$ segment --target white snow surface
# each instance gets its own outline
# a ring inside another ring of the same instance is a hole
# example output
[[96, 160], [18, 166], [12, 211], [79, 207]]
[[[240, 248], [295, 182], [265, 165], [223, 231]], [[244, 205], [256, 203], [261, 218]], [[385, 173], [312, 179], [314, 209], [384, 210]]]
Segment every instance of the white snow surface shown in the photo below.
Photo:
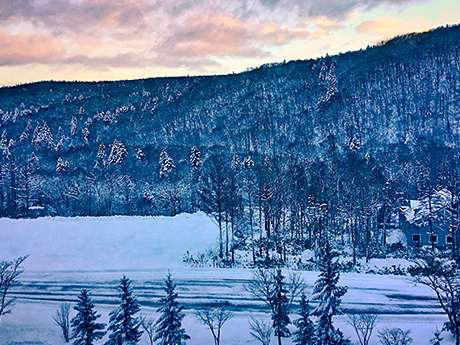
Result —
[[[107, 323], [109, 312], [116, 306], [117, 300], [116, 286], [124, 273], [130, 278], [141, 305], [141, 314], [158, 318], [156, 302], [163, 296], [163, 279], [169, 269], [176, 283], [180, 303], [185, 306], [184, 326], [191, 338], [187, 345], [207, 345], [213, 343], [210, 331], [195, 321], [194, 311], [205, 303], [228, 299], [236, 315], [223, 328], [221, 345], [256, 344], [249, 334], [248, 320], [252, 316], [270, 321], [270, 314], [262, 310], [262, 303], [253, 299], [243, 288], [254, 273], [249, 269], [189, 268], [181, 260], [187, 250], [194, 255], [216, 245], [219, 230], [209, 217], [202, 213], [192, 214], [182, 214], [175, 217], [111, 217], [49, 218], [14, 220], [0, 218], [0, 260], [10, 260], [22, 255], [31, 254], [24, 264], [25, 271], [19, 280], [23, 283], [12, 291], [18, 299], [12, 314], [2, 317], [0, 324], [0, 345], [34, 344], [65, 345], [53, 320], [56, 310], [63, 301], [69, 301], [74, 304], [81, 288], [91, 289], [96, 309], [102, 315], [100, 321]], [[428, 344], [436, 327], [440, 328], [447, 319], [440, 309], [433, 293], [424, 286], [414, 286], [406, 277], [351, 273], [343, 273], [339, 284], [349, 286], [348, 292], [343, 299], [343, 307], [349, 312], [371, 311], [379, 313], [378, 329], [385, 327], [399, 327], [412, 330], [415, 345]], [[334, 323], [356, 344], [357, 339], [345, 316], [336, 316]], [[317, 272], [300, 272], [307, 285], [307, 297], [311, 300]], [[397, 260], [374, 260], [370, 264], [378, 266], [395, 264], [405, 266], [406, 262]], [[453, 344], [453, 338], [444, 332], [444, 344]], [[376, 331], [369, 345], [379, 345]], [[149, 345], [148, 337], [143, 335], [139, 345]], [[101, 345], [108, 339], [108, 335], [94, 344]], [[283, 345], [292, 345], [292, 339], [284, 339]], [[290, 319], [294, 320], [298, 317], [294, 312]], [[317, 301], [311, 301], [313, 307]]]
[[11, 260], [20, 256], [30, 254], [23, 266], [27, 270], [104, 270], [170, 268], [183, 266], [182, 257], [188, 249], [191, 254], [205, 251], [207, 248], [215, 246], [218, 233], [217, 227], [206, 214], [201, 212], [194, 214], [183, 214], [173, 217], [128, 217], [124, 216], [108, 217], [77, 217], [73, 218], [53, 217], [14, 220], [0, 217], [0, 260]]

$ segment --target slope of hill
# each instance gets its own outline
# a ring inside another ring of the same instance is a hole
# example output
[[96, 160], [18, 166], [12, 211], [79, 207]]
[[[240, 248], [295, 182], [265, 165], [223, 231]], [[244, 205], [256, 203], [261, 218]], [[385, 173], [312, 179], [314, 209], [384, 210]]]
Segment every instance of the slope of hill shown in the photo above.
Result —
[[0, 89], [1, 138], [0, 143], [0, 216], [23, 217], [42, 215], [109, 215], [118, 214], [141, 215], [169, 215], [201, 209], [216, 215], [221, 229], [226, 224], [225, 251], [252, 243], [255, 247], [254, 231], [262, 231], [280, 254], [283, 250], [279, 240], [299, 242], [308, 247], [325, 231], [338, 235], [345, 232], [356, 244], [374, 242], [384, 244], [385, 238], [379, 227], [403, 199], [416, 199], [441, 185], [457, 193], [460, 86], [460, 25], [398, 37], [368, 49], [312, 60], [266, 65], [244, 73], [222, 76], [149, 79], [129, 81], [84, 83], [51, 81]]

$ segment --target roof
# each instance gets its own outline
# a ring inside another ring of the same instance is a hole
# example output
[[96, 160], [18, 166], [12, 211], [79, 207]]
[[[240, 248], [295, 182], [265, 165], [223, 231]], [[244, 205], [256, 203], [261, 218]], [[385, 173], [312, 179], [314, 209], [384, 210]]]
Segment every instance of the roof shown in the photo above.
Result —
[[430, 217], [430, 201], [431, 203], [431, 217], [434, 218], [438, 217], [450, 206], [452, 199], [452, 194], [449, 190], [444, 188], [434, 193], [429, 197], [427, 196], [419, 200], [410, 200], [409, 206], [405, 206], [401, 207], [401, 212], [404, 216], [407, 222], [414, 225], [419, 226], [425, 225]]

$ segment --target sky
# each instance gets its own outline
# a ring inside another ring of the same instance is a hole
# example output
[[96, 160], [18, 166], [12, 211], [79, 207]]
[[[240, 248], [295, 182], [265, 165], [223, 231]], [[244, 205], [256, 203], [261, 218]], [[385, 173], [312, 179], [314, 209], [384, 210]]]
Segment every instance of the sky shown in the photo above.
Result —
[[400, 34], [423, 31], [436, 27], [460, 23], [460, 1], [456, 0], [0, 0], [0, 87], [44, 80], [112, 80], [170, 76], [223, 74], [238, 72], [267, 63], [312, 58], [364, 48]]

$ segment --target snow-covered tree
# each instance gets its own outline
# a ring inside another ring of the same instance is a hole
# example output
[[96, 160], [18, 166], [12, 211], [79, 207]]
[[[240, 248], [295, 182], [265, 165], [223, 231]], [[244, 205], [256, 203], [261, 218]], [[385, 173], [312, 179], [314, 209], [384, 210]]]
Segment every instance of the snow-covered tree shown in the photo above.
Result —
[[160, 169], [159, 173], [160, 177], [167, 177], [175, 167], [173, 159], [169, 156], [165, 150], [163, 150], [160, 154], [159, 161]]
[[254, 162], [251, 156], [248, 156], [243, 159], [242, 166], [246, 169], [252, 169], [254, 166]]
[[9, 154], [8, 141], [7, 134], [6, 130], [3, 130], [0, 140], [0, 149], [2, 154], [6, 156], [10, 155]]
[[104, 345], [134, 345], [138, 343], [143, 332], [139, 329], [141, 325], [141, 319], [135, 316], [140, 311], [140, 307], [137, 299], [133, 293], [131, 282], [126, 276], [123, 276], [118, 287], [121, 302], [119, 306], [109, 314], [110, 317], [108, 331], [110, 331], [109, 339]]
[[71, 118], [70, 129], [70, 135], [73, 136], [76, 134], [77, 128], [77, 120], [76, 116], [74, 116]]
[[341, 331], [334, 328], [332, 317], [341, 313], [340, 305], [341, 299], [347, 291], [347, 287], [339, 287], [338, 284], [340, 277], [339, 269], [337, 259], [338, 254], [331, 247], [327, 240], [322, 247], [320, 258], [318, 264], [320, 272], [319, 277], [315, 283], [314, 289], [315, 299], [319, 301], [318, 307], [314, 308], [311, 314], [318, 317], [316, 331], [317, 345], [336, 345], [350, 343], [344, 339]]
[[173, 281], [171, 274], [169, 272], [165, 280], [165, 285], [164, 289], [167, 295], [159, 300], [161, 307], [156, 311], [162, 313], [162, 314], [156, 323], [156, 334], [154, 340], [159, 342], [158, 345], [182, 345], [186, 343], [186, 340], [190, 339], [182, 325], [182, 321], [185, 315], [182, 312], [183, 307], [178, 305], [176, 300], [178, 295], [175, 291], [176, 284]]
[[308, 301], [306, 298], [305, 294], [301, 294], [300, 311], [300, 318], [293, 322], [295, 323], [296, 329], [293, 334], [293, 343], [296, 345], [316, 345], [315, 332], [315, 328], [313, 323], [310, 317], [310, 309]]
[[112, 145], [110, 154], [109, 155], [108, 159], [107, 159], [110, 164], [120, 164], [122, 163], [124, 159], [128, 154], [127, 150], [123, 142], [120, 142], [115, 139]]
[[201, 154], [201, 153], [198, 147], [194, 146], [193, 148], [192, 146], [190, 157], [190, 163], [193, 168], [198, 168], [202, 165]]
[[36, 127], [37, 128], [35, 128], [32, 140], [32, 144], [33, 144], [38, 147], [47, 147], [51, 149], [54, 149], [54, 144], [53, 137], [51, 133], [50, 128], [46, 121], [43, 121], [42, 125], [41, 126], [38, 122]]
[[236, 168], [240, 166], [239, 154], [238, 156], [238, 154], [234, 154], [232, 157], [231, 168], [234, 169], [238, 169]]
[[142, 149], [140, 148], [138, 148], [137, 155], [136, 154], [136, 159], [140, 161], [144, 159], [145, 157], [145, 155]]
[[286, 295], [287, 291], [285, 287], [284, 277], [281, 270], [279, 268], [273, 278], [274, 282], [273, 286], [273, 290], [271, 294], [271, 298], [273, 307], [272, 314], [273, 327], [275, 331], [275, 335], [278, 339], [278, 344], [281, 345], [282, 344], [281, 337], [288, 337], [291, 335], [290, 331], [287, 326], [291, 323], [289, 316], [289, 301]]
[[441, 336], [441, 331], [437, 330], [439, 329], [437, 327], [433, 334], [433, 338], [430, 339], [430, 345], [441, 345], [442, 343], [443, 338]]
[[58, 172], [62, 172], [66, 171], [69, 167], [69, 165], [68, 161], [64, 162], [62, 158], [60, 156], [57, 161], [56, 170]]
[[102, 323], [97, 323], [96, 320], [101, 316], [94, 310], [94, 305], [91, 299], [89, 290], [83, 289], [78, 297], [77, 305], [73, 309], [77, 311], [77, 315], [71, 320], [72, 332], [72, 338], [75, 339], [73, 343], [75, 345], [92, 345], [94, 341], [102, 338], [105, 334], [104, 327], [106, 326]]
[[20, 137], [21, 138], [19, 138], [21, 142], [25, 140], [29, 137], [29, 132], [31, 132], [33, 128], [32, 125], [32, 121], [29, 119], [26, 127]]

